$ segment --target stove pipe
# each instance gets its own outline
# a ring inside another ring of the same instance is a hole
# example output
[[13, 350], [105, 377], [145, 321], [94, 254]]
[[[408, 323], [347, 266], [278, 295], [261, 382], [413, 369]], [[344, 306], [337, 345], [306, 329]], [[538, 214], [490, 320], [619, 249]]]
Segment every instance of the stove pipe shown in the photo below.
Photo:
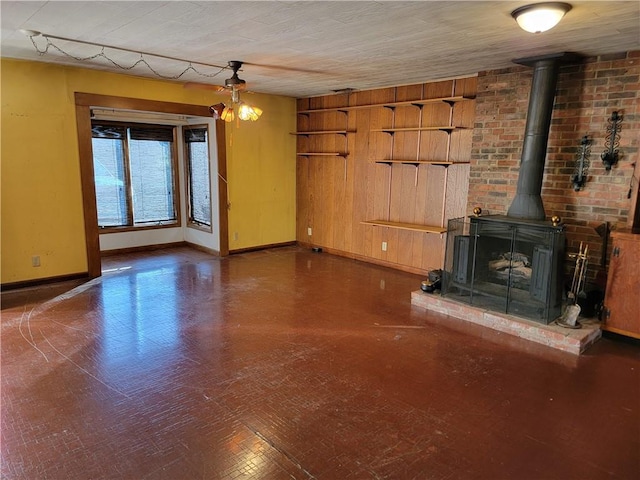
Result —
[[535, 220], [545, 220], [545, 213], [541, 197], [541, 193], [548, 138], [560, 61], [566, 58], [566, 53], [516, 60], [515, 63], [534, 67], [521, 160], [516, 194], [507, 213], [507, 217]]

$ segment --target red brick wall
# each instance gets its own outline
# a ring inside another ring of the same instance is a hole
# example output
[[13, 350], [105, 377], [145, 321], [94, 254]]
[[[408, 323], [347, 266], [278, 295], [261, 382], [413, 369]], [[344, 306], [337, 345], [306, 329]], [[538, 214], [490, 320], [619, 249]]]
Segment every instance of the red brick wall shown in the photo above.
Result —
[[[599, 266], [602, 241], [595, 228], [607, 221], [619, 229], [627, 224], [632, 201], [628, 198], [634, 163], [639, 161], [640, 129], [640, 50], [586, 59], [580, 65], [564, 66], [560, 71], [549, 139], [543, 184], [542, 197], [547, 217], [559, 215], [566, 225], [569, 252], [576, 251], [581, 241], [589, 244], [591, 266]], [[506, 69], [479, 73], [467, 211], [470, 215], [475, 206], [480, 206], [486, 214], [505, 214], [515, 194], [533, 69], [521, 65]], [[620, 161], [612, 170], [606, 171], [599, 155], [606, 150], [604, 145], [608, 118], [615, 109], [624, 116], [620, 135]], [[586, 186], [579, 193], [573, 190], [571, 180], [574, 171], [576, 155], [583, 135], [588, 135], [592, 141], [589, 172]]]

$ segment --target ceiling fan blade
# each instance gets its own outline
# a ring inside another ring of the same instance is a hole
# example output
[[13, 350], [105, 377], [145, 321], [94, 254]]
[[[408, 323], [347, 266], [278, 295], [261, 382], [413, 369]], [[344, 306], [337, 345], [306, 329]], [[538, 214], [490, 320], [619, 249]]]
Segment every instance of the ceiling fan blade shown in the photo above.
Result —
[[196, 89], [213, 91], [218, 92], [224, 92], [228, 90], [223, 86], [207, 84], [194, 82], [187, 82], [184, 84], [184, 88], [191, 89]]
[[233, 98], [238, 98], [237, 95], [240, 92], [252, 93], [246, 90], [246, 82], [238, 76], [238, 71], [240, 71], [243, 65], [261, 68], [290, 72], [318, 74], [326, 75], [326, 72], [280, 65], [271, 65], [240, 61], [228, 61], [228, 68], [233, 71], [233, 75], [229, 78], [225, 80], [225, 85], [221, 86], [194, 82], [186, 82], [184, 85], [185, 88], [207, 90], [211, 91], [231, 93]]
[[248, 62], [244, 61], [242, 65], [269, 69], [285, 71], [292, 72], [306, 73], [315, 74], [326, 75], [327, 72], [315, 70], [296, 67], [291, 67], [280, 65], [261, 64], [259, 63]]

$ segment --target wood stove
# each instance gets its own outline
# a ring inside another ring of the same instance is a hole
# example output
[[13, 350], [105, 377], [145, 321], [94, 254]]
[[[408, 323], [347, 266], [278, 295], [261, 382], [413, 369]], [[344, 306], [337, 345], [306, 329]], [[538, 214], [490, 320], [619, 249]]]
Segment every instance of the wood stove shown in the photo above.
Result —
[[554, 226], [550, 222], [529, 220], [515, 220], [505, 216], [471, 217], [470, 221], [460, 218], [450, 220], [448, 225], [447, 248], [443, 278], [442, 295], [483, 308], [520, 316], [548, 325], [561, 314], [563, 287], [563, 266], [565, 238], [563, 225]]
[[560, 63], [580, 59], [575, 53], [561, 53], [513, 61], [534, 68], [516, 194], [506, 215], [472, 216], [469, 221], [455, 219], [449, 220], [442, 294], [482, 307], [525, 317], [547, 325], [561, 315], [563, 287], [563, 267], [565, 251], [565, 237], [563, 225], [546, 220], [541, 194], [549, 130]]

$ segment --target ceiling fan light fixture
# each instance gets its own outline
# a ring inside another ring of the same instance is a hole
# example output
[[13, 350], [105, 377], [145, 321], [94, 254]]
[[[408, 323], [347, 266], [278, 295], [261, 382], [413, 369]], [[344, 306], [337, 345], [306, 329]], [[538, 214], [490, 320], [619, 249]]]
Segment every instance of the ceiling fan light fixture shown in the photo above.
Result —
[[558, 24], [563, 17], [572, 7], [570, 4], [562, 2], [542, 2], [544, 3], [533, 4], [520, 7], [513, 11], [511, 15], [522, 29], [531, 33], [540, 33], [549, 30]]
[[224, 103], [217, 103], [219, 104], [211, 105], [209, 109], [215, 119], [221, 118], [223, 112], [225, 108], [225, 107]]
[[243, 103], [239, 105], [238, 112], [238, 119], [245, 121], [249, 120], [252, 121], [256, 121], [261, 116], [263, 112], [260, 108]]
[[234, 120], [235, 118], [235, 113], [233, 107], [225, 106], [220, 116], [221, 119], [226, 122], [230, 122]]
[[244, 121], [257, 121], [263, 112], [260, 108], [250, 105], [240, 101], [240, 92], [247, 83], [243, 80], [238, 78], [237, 71], [242, 67], [242, 62], [238, 61], [230, 61], [229, 66], [233, 71], [233, 76], [225, 81], [225, 88], [231, 91], [231, 102], [229, 106], [223, 103], [219, 103], [208, 107], [215, 119], [219, 118], [226, 122], [231, 122], [236, 119]]

